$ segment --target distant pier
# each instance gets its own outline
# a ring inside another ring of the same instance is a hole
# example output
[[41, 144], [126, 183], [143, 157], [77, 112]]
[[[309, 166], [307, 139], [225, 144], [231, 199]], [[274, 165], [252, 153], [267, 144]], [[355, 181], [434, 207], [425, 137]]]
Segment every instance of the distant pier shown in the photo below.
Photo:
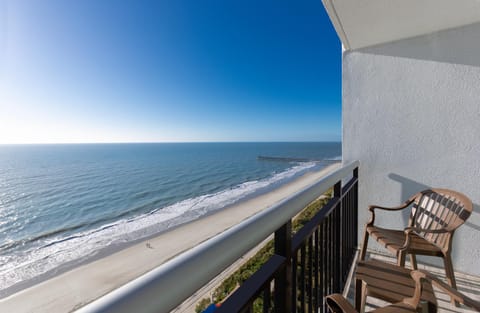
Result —
[[318, 162], [333, 163], [340, 162], [340, 160], [322, 159], [314, 159], [304, 158], [286, 157], [266, 156], [259, 155], [257, 158], [258, 160], [265, 161], [287, 162]]

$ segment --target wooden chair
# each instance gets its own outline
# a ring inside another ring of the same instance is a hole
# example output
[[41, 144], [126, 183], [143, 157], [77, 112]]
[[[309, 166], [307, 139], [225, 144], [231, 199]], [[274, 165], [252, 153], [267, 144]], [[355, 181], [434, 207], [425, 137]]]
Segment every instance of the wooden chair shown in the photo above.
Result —
[[[443, 258], [445, 266], [447, 280], [450, 286], [456, 289], [456, 284], [451, 257], [452, 241], [455, 230], [466, 221], [472, 211], [472, 203], [470, 199], [458, 192], [446, 189], [429, 189], [416, 194], [399, 207], [389, 208], [377, 206], [368, 206], [371, 213], [371, 220], [366, 224], [363, 244], [360, 256], [361, 261], [365, 259], [369, 236], [373, 238], [396, 256], [398, 265], [404, 267], [406, 254], [410, 255], [413, 269], [417, 269], [416, 255], [438, 256]], [[401, 210], [412, 206], [408, 226], [403, 230], [393, 230], [374, 226], [375, 216], [375, 209], [391, 211]]]
[[[419, 307], [420, 297], [423, 291], [422, 289], [429, 285], [433, 285], [444, 291], [447, 294], [456, 301], [476, 310], [476, 311], [480, 312], [480, 302], [472, 299], [462, 294], [432, 275], [425, 271], [416, 270], [411, 272], [411, 275], [414, 280], [416, 285], [414, 295], [411, 297], [403, 299], [402, 301], [385, 307], [379, 308], [370, 312], [379, 313], [408, 313], [417, 312], [417, 308]], [[350, 303], [340, 294], [334, 294], [326, 297], [326, 302], [331, 312], [338, 313], [358, 313]]]

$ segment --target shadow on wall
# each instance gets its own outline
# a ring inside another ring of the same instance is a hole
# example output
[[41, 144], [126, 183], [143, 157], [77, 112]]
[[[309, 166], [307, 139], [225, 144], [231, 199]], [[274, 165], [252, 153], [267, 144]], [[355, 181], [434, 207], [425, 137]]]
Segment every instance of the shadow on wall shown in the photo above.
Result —
[[[394, 173], [387, 174], [390, 179], [391, 179], [401, 184], [401, 198], [405, 201], [414, 194], [420, 191], [432, 188], [435, 188], [435, 186], [429, 186], [418, 182], [408, 178]], [[465, 222], [464, 227], [469, 227], [478, 231], [480, 231], [480, 225], [477, 225], [471, 222], [471, 216], [470, 219]], [[472, 216], [476, 215], [480, 215], [480, 205], [473, 203], [473, 209]], [[462, 192], [461, 189], [457, 191]]]
[[445, 63], [459, 64], [480, 67], [480, 23], [477, 23], [434, 33], [370, 47], [359, 49], [357, 51], [371, 54], [434, 61]]

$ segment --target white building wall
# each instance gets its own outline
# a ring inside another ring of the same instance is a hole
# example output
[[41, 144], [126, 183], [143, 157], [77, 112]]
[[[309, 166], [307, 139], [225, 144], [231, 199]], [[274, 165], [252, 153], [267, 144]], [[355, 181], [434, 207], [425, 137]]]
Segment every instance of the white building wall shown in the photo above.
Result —
[[[455, 270], [480, 275], [480, 28], [480, 24], [355, 51], [348, 51], [343, 54], [343, 161], [360, 160], [359, 224], [363, 226], [370, 216], [367, 209], [367, 204], [398, 205], [416, 192], [431, 187], [449, 188], [465, 193], [474, 203], [474, 212], [468, 221], [455, 234], [453, 252]], [[380, 225], [402, 228], [408, 221], [408, 212], [401, 214], [380, 215], [376, 221]], [[426, 262], [436, 263], [433, 258], [422, 258]], [[370, 240], [369, 247], [379, 248]], [[363, 239], [363, 227], [358, 238]]]

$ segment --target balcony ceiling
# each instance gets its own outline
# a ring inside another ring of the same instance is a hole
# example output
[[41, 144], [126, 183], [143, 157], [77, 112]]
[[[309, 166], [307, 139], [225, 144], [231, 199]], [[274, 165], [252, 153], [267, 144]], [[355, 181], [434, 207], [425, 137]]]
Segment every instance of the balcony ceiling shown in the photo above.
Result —
[[351, 50], [431, 33], [438, 31], [454, 28], [474, 23], [480, 22], [480, 0], [362, 0], [322, 0], [333, 24], [346, 50]]

